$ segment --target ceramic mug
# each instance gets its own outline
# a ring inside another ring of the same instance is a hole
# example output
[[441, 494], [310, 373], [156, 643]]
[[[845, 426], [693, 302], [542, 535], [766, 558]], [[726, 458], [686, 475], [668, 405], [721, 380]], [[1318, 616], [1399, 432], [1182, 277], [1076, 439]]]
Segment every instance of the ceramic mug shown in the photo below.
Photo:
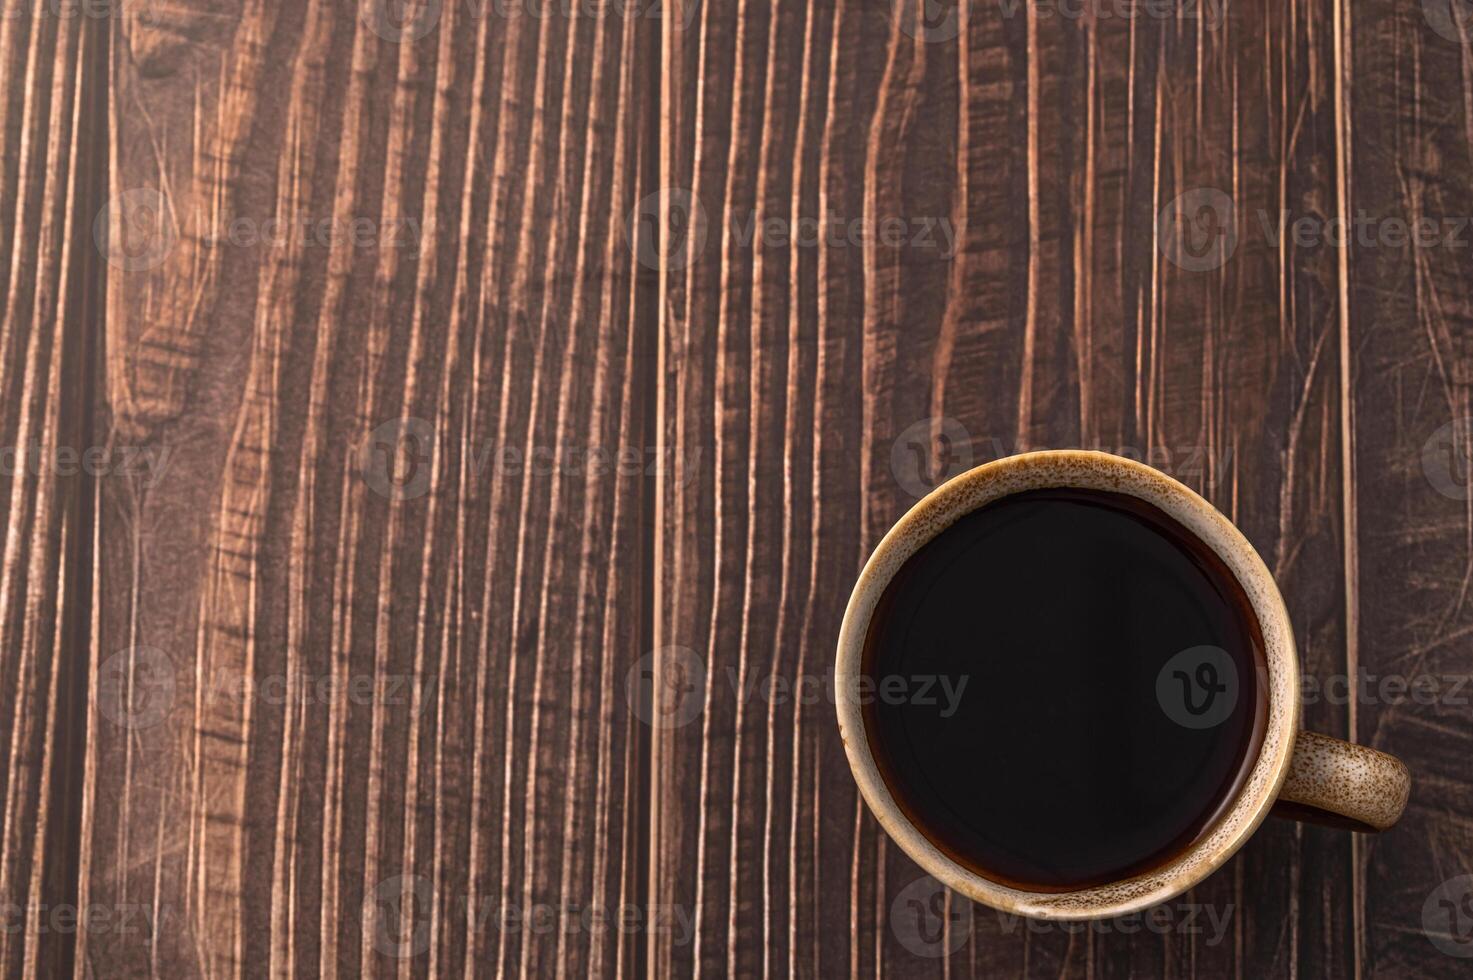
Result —
[[[1404, 765], [1392, 756], [1366, 747], [1300, 730], [1300, 672], [1290, 618], [1270, 572], [1250, 543], [1226, 517], [1188, 487], [1141, 463], [1101, 452], [1065, 450], [1027, 453], [982, 465], [938, 487], [899, 520], [871, 555], [850, 598], [841, 629], [836, 660], [837, 714], [849, 763], [866, 802], [884, 829], [907, 854], [939, 881], [964, 896], [1003, 911], [1045, 919], [1091, 919], [1128, 914], [1168, 900], [1194, 886], [1229, 860], [1271, 812], [1364, 832], [1383, 830], [1396, 822], [1406, 804], [1411, 781]], [[904, 562], [958, 519], [997, 499], [1017, 492], [1049, 488], [1076, 488], [1129, 494], [1160, 509], [1220, 557], [1248, 597], [1262, 634], [1268, 684], [1268, 716], [1257, 758], [1215, 822], [1191, 845], [1149, 873], [1071, 891], [1031, 892], [993, 881], [951, 860], [906, 818], [878, 771], [864, 726], [860, 695], [861, 656], [876, 603]]]

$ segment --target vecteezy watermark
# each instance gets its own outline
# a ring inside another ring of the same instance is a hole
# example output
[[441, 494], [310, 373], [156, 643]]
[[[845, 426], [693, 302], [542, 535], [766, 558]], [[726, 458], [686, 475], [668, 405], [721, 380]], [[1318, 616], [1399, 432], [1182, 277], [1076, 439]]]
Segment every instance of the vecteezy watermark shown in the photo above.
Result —
[[1011, 935], [1021, 929], [1035, 935], [1057, 934], [1132, 935], [1144, 932], [1158, 935], [1201, 936], [1205, 946], [1219, 946], [1226, 938], [1236, 906], [1232, 902], [1221, 905], [1180, 901], [1159, 904], [1138, 912], [1109, 918], [1084, 921], [1059, 921], [1032, 919], [1009, 913], [997, 912], [1001, 932]]
[[892, 475], [901, 489], [912, 497], [920, 498], [936, 486], [964, 473], [975, 464], [972, 436], [961, 422], [949, 417], [920, 419], [906, 427], [896, 438], [891, 448], [890, 461]]
[[[899, 487], [913, 498], [922, 497], [939, 485], [980, 464], [1012, 455], [1020, 451], [1007, 437], [974, 437], [962, 423], [954, 418], [939, 416], [920, 419], [906, 426], [897, 436], [891, 446], [890, 461], [891, 473]], [[1227, 472], [1232, 458], [1232, 447], [1215, 448], [1198, 445], [1159, 445], [1146, 448], [1124, 445], [1097, 444], [1075, 447], [1104, 452], [1142, 462], [1181, 481], [1211, 490]]]
[[1438, 428], [1423, 444], [1421, 455], [1422, 471], [1429, 484], [1440, 494], [1453, 500], [1466, 501], [1470, 494], [1470, 481], [1473, 477], [1473, 418], [1460, 418], [1451, 421]]
[[641, 265], [654, 270], [665, 269], [676, 271], [684, 268], [704, 251], [708, 226], [705, 210], [696, 196], [683, 188], [666, 188], [642, 197], [632, 211], [624, 229], [625, 239]]
[[[941, 718], [950, 718], [958, 711], [971, 677], [933, 674], [857, 676], [846, 690], [840, 690], [832, 673], [788, 675], [742, 671], [728, 664], [718, 675], [726, 682], [721, 697], [742, 704], [794, 705], [837, 704], [841, 699], [860, 705], [876, 703], [934, 708]], [[689, 647], [671, 646], [648, 653], [631, 667], [626, 678], [627, 699], [633, 715], [655, 728], [677, 728], [692, 722], [704, 712], [709, 668], [705, 659]]]
[[203, 242], [209, 247], [220, 247], [280, 249], [290, 247], [310, 248], [403, 249], [413, 252], [419, 250], [427, 230], [416, 216], [402, 216], [382, 220], [365, 216], [319, 216], [296, 214], [261, 218], [242, 215], [219, 221], [198, 222]]
[[376, 887], [365, 896], [362, 913], [364, 930], [371, 934], [374, 948], [381, 954], [397, 958], [407, 958], [427, 952], [431, 939], [431, 923], [434, 906], [433, 886], [429, 879], [420, 875], [394, 875], [381, 880]]
[[670, 645], [648, 652], [628, 670], [626, 677], [626, 699], [632, 714], [646, 724], [658, 729], [681, 728], [703, 712], [707, 672], [706, 662], [697, 652], [687, 647]]
[[757, 244], [767, 247], [832, 248], [876, 246], [893, 249], [907, 248], [925, 251], [942, 260], [950, 260], [956, 253], [956, 234], [953, 222], [947, 217], [893, 215], [873, 218], [864, 217], [848, 218], [832, 211], [819, 218], [805, 216], [796, 219], [749, 210], [745, 212], [729, 212], [727, 226], [732, 243], [744, 248]]
[[1260, 208], [1255, 213], [1257, 223], [1266, 242], [1271, 248], [1278, 248], [1286, 239], [1299, 249], [1360, 247], [1367, 248], [1465, 249], [1473, 242], [1468, 233], [1470, 220], [1467, 216], [1425, 216], [1410, 220], [1397, 216], [1373, 216], [1359, 209], [1347, 221], [1335, 216], [1303, 215], [1296, 218], [1283, 209], [1276, 214]]
[[1216, 188], [1200, 187], [1187, 190], [1177, 196], [1158, 213], [1157, 240], [1159, 249], [1168, 260], [1185, 270], [1197, 272], [1219, 268], [1230, 259], [1238, 245], [1238, 230], [1235, 205], [1230, 195]]
[[918, 674], [856, 675], [847, 690], [840, 691], [832, 673], [823, 675], [802, 674], [791, 678], [776, 673], [761, 677], [753, 675], [743, 680], [737, 668], [727, 667], [726, 674], [730, 690], [741, 702], [750, 703], [760, 700], [777, 705], [796, 703], [807, 705], [825, 702], [836, 705], [841, 698], [861, 706], [875, 703], [935, 708], [939, 717], [950, 718], [957, 712], [970, 680], [970, 675]]
[[179, 242], [181, 227], [190, 227], [204, 248], [280, 249], [291, 247], [303, 248], [404, 249], [416, 252], [433, 227], [425, 227], [416, 216], [382, 219], [366, 216], [320, 216], [307, 214], [218, 216], [214, 211], [182, 214], [169, 197], [153, 187], [138, 187], [114, 196], [98, 213], [94, 222], [94, 240], [107, 262], [126, 271], [148, 270], [163, 264]]
[[700, 447], [691, 447], [683, 456], [673, 447], [550, 445], [527, 446], [485, 443], [472, 449], [469, 461], [473, 478], [478, 481], [488, 474], [498, 477], [528, 475], [538, 476], [601, 475], [611, 474], [624, 477], [665, 475], [670, 477], [674, 487], [682, 489], [697, 472], [702, 453]]
[[[1080, 921], [1056, 921], [1031, 918], [994, 909], [1000, 933], [1010, 936], [1023, 932], [1033, 935], [1067, 934], [1126, 935], [1149, 933], [1157, 935], [1200, 936], [1205, 946], [1218, 946], [1227, 939], [1236, 905], [1177, 901], [1159, 904], [1134, 913], [1109, 918]], [[890, 904], [889, 925], [892, 933], [903, 948], [919, 957], [934, 958], [957, 953], [974, 934], [977, 914], [970, 900], [951, 892], [930, 875], [923, 875], [902, 887]]]
[[437, 439], [436, 427], [427, 420], [411, 417], [402, 417], [382, 423], [369, 432], [356, 449], [358, 472], [367, 486], [380, 496], [399, 501], [420, 498], [430, 490], [433, 460]]
[[455, 4], [457, 20], [476, 22], [488, 17], [506, 20], [523, 17], [539, 20], [552, 18], [593, 20], [605, 15], [619, 20], [640, 19], [660, 19], [674, 15], [683, 27], [689, 27], [703, 0], [360, 0], [361, 17], [365, 25], [380, 38], [395, 43], [416, 41], [430, 34], [439, 24], [447, 7]]
[[148, 903], [37, 903], [23, 904], [0, 901], [0, 933], [11, 935], [24, 934], [31, 935], [52, 934], [71, 935], [83, 930], [94, 935], [104, 934], [150, 936], [158, 934], [159, 924], [175, 918], [167, 906], [157, 911]]
[[360, 706], [376, 705], [409, 707], [416, 716], [427, 704], [426, 692], [436, 684], [436, 676], [392, 673], [315, 674], [305, 671], [257, 675], [221, 668], [207, 673], [200, 685], [198, 694], [206, 703], [253, 704], [264, 706], [301, 706], [322, 707], [334, 704]]
[[461, 921], [472, 937], [503, 933], [539, 936], [554, 935], [666, 935], [677, 947], [689, 944], [694, 939], [694, 915], [688, 907], [672, 904], [641, 905], [565, 902], [506, 905], [493, 898], [472, 898], [465, 894], [447, 895], [442, 902], [429, 877], [398, 874], [383, 879], [365, 898], [362, 911], [363, 925], [377, 953], [397, 959], [409, 959], [427, 952], [433, 939], [431, 933], [432, 917], [439, 908], [449, 921]]
[[174, 668], [167, 654], [156, 648], [141, 646], [125, 648], [112, 654], [100, 666], [93, 692], [94, 703], [102, 716], [117, 726], [131, 730], [142, 730], [154, 727], [166, 718], [174, 703], [176, 680]]
[[[468, 473], [471, 483], [466, 493], [473, 497], [486, 477], [612, 475], [621, 477], [668, 476], [679, 489], [698, 473], [702, 450], [694, 446], [682, 453], [671, 447], [496, 444], [485, 442], [467, 448]], [[355, 470], [372, 491], [391, 500], [413, 500], [431, 492], [435, 455], [439, 442], [435, 424], [421, 418], [403, 417], [386, 421], [368, 432], [354, 447]]]
[[[14, 19], [51, 17], [57, 19], [72, 19], [77, 18], [102, 19], [118, 15], [125, 6], [124, 0], [0, 0], [0, 21]], [[134, 3], [126, 3], [130, 9]]]
[[1157, 238], [1161, 253], [1182, 269], [1197, 272], [1220, 268], [1231, 259], [1238, 246], [1242, 229], [1256, 228], [1269, 248], [1278, 249], [1288, 244], [1301, 251], [1321, 248], [1466, 249], [1473, 245], [1469, 215], [1426, 215], [1409, 219], [1398, 215], [1373, 215], [1360, 208], [1346, 217], [1311, 214], [1295, 215], [1287, 210], [1254, 209], [1250, 219], [1241, 219], [1234, 198], [1217, 188], [1199, 187], [1184, 191], [1158, 213]]
[[1468, 0], [1422, 0], [1422, 8], [1424, 17], [1433, 30], [1442, 37], [1457, 44], [1468, 44], [1473, 38], [1473, 3]]
[[359, 6], [363, 23], [378, 37], [394, 43], [403, 43], [420, 39], [436, 27], [441, 17], [443, 0], [360, 0]]
[[671, 903], [639, 904], [627, 902], [613, 905], [597, 902], [530, 903], [523, 905], [500, 905], [489, 899], [471, 903], [463, 900], [456, 903], [463, 910], [468, 927], [477, 935], [493, 931], [540, 935], [564, 934], [587, 935], [667, 935], [672, 945], [687, 946], [694, 940], [694, 914], [689, 907]]
[[1223, 648], [1211, 645], [1200, 645], [1181, 651], [1166, 661], [1158, 673], [1156, 683], [1157, 700], [1165, 714], [1174, 722], [1188, 729], [1203, 729], [1215, 727], [1228, 719], [1236, 706], [1239, 688], [1238, 672], [1231, 655]]
[[164, 263], [179, 239], [178, 220], [167, 197], [154, 187], [136, 187], [113, 196], [96, 215], [93, 225], [94, 240], [100, 252], [109, 264], [125, 271], [141, 271], [155, 268]]
[[959, 951], [971, 937], [973, 925], [972, 903], [963, 897], [954, 895], [938, 881], [929, 875], [924, 875], [901, 888], [891, 902], [888, 921], [892, 934], [903, 948], [915, 955], [926, 958], [937, 958]]
[[[417, 716], [429, 701], [426, 692], [436, 684], [437, 677], [389, 673], [316, 674], [306, 671], [247, 674], [221, 666], [195, 678], [194, 698], [205, 705], [250, 703], [259, 707], [301, 706], [319, 708], [335, 704], [359, 706], [374, 705], [406, 707]], [[114, 653], [101, 665], [94, 695], [99, 714], [115, 725], [130, 730], [145, 730], [163, 722], [175, 708], [179, 695], [179, 678], [171, 659], [159, 649], [150, 647], [133, 647]]]
[[890, 0], [892, 13], [900, 30], [908, 36], [929, 43], [942, 43], [956, 39], [960, 34], [979, 0]]
[[[995, 5], [996, 15], [1005, 20], [1029, 14], [1041, 20], [1091, 21], [1170, 20], [1202, 21], [1210, 31], [1222, 24], [1225, 0], [991, 0]], [[926, 42], [939, 43], [955, 40], [980, 7], [989, 6], [985, 0], [890, 0], [892, 16], [903, 34]]]
[[1444, 881], [1427, 896], [1422, 909], [1422, 932], [1438, 950], [1449, 956], [1460, 958], [1473, 958], [1473, 874], [1462, 874]]
[[1091, 20], [1100, 22], [1137, 20], [1182, 21], [1201, 21], [1209, 31], [1221, 26], [1226, 0], [995, 0], [1003, 18], [1014, 17], [1027, 11], [1030, 5], [1040, 20], [1054, 18], [1071, 21]]
[[1424, 707], [1439, 706], [1458, 708], [1468, 707], [1473, 699], [1473, 675], [1452, 673], [1378, 674], [1362, 670], [1354, 678], [1346, 674], [1336, 674], [1321, 678], [1307, 673], [1301, 675], [1301, 703], [1307, 705], [1326, 703], [1334, 705], [1346, 705], [1352, 702], [1362, 706], [1416, 704]]
[[145, 26], [153, 26], [163, 22], [167, 0], [0, 0], [0, 20], [50, 18], [60, 20], [80, 19], [101, 20], [127, 16], [136, 23]]
[[44, 445], [34, 440], [27, 446], [0, 446], [0, 475], [5, 477], [54, 475], [60, 477], [88, 476], [99, 477], [113, 476], [135, 478], [146, 488], [153, 488], [166, 473], [173, 448], [166, 446], [98, 446], [84, 447]]
[[524, 17], [536, 20], [581, 18], [591, 20], [606, 16], [619, 20], [643, 19], [656, 20], [674, 16], [684, 29], [689, 27], [704, 0], [363, 0], [370, 11], [365, 18], [371, 29], [386, 40], [400, 42], [416, 40], [428, 34], [440, 21], [444, 6], [458, 3], [459, 17], [474, 22], [489, 17], [506, 20]]
[[[878, 247], [915, 250], [948, 261], [956, 254], [956, 230], [949, 217], [910, 216], [846, 217], [832, 211], [820, 217], [770, 214], [759, 209], [733, 209], [722, 214], [721, 229], [735, 247], [814, 248]], [[704, 255], [712, 225], [710, 214], [695, 194], [685, 188], [667, 188], [640, 199], [625, 225], [625, 240], [641, 264], [652, 269], [680, 270]]]

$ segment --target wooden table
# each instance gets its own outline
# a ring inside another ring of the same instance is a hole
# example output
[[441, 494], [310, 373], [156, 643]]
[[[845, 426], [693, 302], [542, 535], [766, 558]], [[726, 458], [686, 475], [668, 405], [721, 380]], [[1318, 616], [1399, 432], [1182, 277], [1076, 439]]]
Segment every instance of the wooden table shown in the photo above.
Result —
[[[0, 267], [7, 285], [0, 343], [0, 445], [26, 448], [0, 476], [0, 794], [4, 972], [47, 976], [488, 975], [1466, 977], [1473, 945], [1473, 656], [1473, 532], [1468, 431], [1473, 374], [1473, 27], [1460, 0], [1197, 0], [1187, 8], [1053, 0], [922, 7], [918, 0], [589, 0], [573, 17], [529, 0], [420, 0], [419, 6], [226, 0], [77, 8], [12, 0], [0, 25]], [[856, 795], [825, 686], [844, 602], [861, 563], [891, 522], [940, 478], [1019, 449], [1064, 445], [1132, 452], [1198, 488], [1237, 522], [1278, 576], [1300, 637], [1308, 727], [1393, 751], [1414, 771], [1414, 795], [1400, 827], [1372, 838], [1271, 820], [1228, 866], [1155, 918], [1075, 932], [1001, 917], [938, 892], [880, 831]]]

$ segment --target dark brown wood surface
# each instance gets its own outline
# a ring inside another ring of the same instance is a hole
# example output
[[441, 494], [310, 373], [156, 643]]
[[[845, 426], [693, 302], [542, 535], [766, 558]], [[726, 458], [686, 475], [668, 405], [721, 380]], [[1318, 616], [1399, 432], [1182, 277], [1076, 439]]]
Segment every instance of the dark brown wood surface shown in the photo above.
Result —
[[[587, 975], [1410, 977], [1466, 975], [1473, 938], [1473, 781], [1473, 519], [1468, 419], [1473, 416], [1473, 23], [1458, 0], [1160, 5], [885, 0], [361, 3], [200, 0], [81, 9], [20, 0], [0, 24], [0, 269], [8, 286], [0, 344], [0, 441], [44, 460], [0, 473], [0, 813], [0, 963], [7, 974], [93, 977]], [[848, 774], [827, 685], [842, 610], [859, 567], [887, 528], [930, 486], [970, 465], [1023, 449], [1094, 447], [1140, 456], [1199, 490], [1239, 524], [1279, 579], [1300, 643], [1307, 727], [1397, 753], [1415, 778], [1403, 824], [1374, 838], [1271, 820], [1227, 866], [1151, 921], [1069, 929], [1011, 919], [936, 890], [877, 827]], [[1430, 704], [1386, 692], [1385, 677], [1436, 687]], [[93, 465], [65, 467], [55, 448], [96, 449]]]
[[97, 255], [91, 244], [92, 219], [100, 199], [101, 142], [92, 137], [102, 110], [98, 71], [105, 39], [76, 20], [19, 21], [7, 15], [0, 23], [0, 271], [5, 287], [0, 339], [0, 488], [5, 517], [0, 526], [0, 764], [0, 890], [5, 926], [0, 932], [0, 966], [7, 975], [60, 975], [71, 971], [73, 938], [51, 922], [50, 908], [77, 904], [78, 830], [85, 806], [78, 762], [82, 754], [89, 594], [87, 558], [96, 529], [89, 481], [44, 462], [44, 447], [85, 445], [98, 344], [88, 325], [98, 323]]

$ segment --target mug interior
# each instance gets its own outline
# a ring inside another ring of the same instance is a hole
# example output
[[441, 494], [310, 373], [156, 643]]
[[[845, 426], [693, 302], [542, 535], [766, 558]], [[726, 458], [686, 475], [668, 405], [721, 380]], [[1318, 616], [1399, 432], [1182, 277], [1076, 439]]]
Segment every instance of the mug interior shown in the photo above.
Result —
[[[851, 596], [841, 628], [836, 665], [837, 711], [845, 750], [862, 793], [879, 822], [908, 855], [943, 884], [972, 899], [1009, 912], [1045, 919], [1084, 919], [1123, 915], [1165, 901], [1189, 888], [1223, 864], [1267, 816], [1286, 774], [1298, 723], [1298, 662], [1287, 612], [1273, 578], [1255, 550], [1231, 522], [1191, 489], [1137, 461], [1093, 451], [1062, 450], [1028, 453], [982, 465], [937, 488], [902, 517], [872, 553]], [[988, 879], [952, 861], [909, 821], [895, 801], [872, 756], [857, 691], [863, 650], [876, 604], [898, 570], [914, 554], [960, 518], [997, 499], [1024, 491], [1065, 487], [1129, 494], [1158, 508], [1216, 552], [1237, 580], [1259, 624], [1266, 664], [1268, 716], [1258, 754], [1236, 796], [1194, 844], [1159, 867], [1137, 876], [1071, 891], [1026, 891]]]

